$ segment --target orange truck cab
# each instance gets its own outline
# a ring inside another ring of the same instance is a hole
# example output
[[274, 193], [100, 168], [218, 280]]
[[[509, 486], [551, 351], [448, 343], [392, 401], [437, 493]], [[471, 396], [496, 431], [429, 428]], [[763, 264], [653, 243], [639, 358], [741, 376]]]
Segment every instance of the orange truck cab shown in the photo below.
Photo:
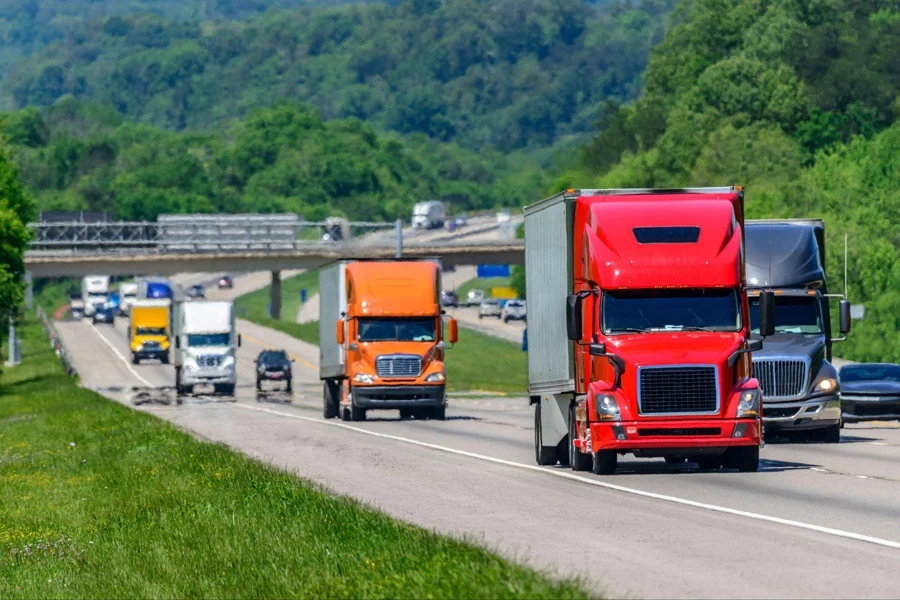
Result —
[[[320, 308], [320, 377], [324, 384], [324, 417], [356, 421], [365, 420], [367, 410], [375, 409], [399, 409], [401, 417], [445, 419], [446, 387], [444, 319], [440, 303], [441, 267], [435, 260], [342, 260], [322, 267], [319, 280]], [[447, 342], [457, 342], [457, 325], [455, 320], [447, 319]]]
[[[538, 465], [565, 464], [604, 475], [615, 471], [618, 455], [665, 459], [667, 463], [697, 462], [701, 468], [729, 467], [744, 471], [757, 471], [762, 440], [762, 392], [752, 373], [751, 352], [762, 350], [762, 341], [751, 337], [745, 268], [744, 195], [742, 188], [568, 190], [525, 209], [526, 267], [529, 308], [529, 382], [531, 403], [535, 405], [535, 449]], [[759, 314], [761, 336], [773, 335], [774, 294], [762, 291]]]

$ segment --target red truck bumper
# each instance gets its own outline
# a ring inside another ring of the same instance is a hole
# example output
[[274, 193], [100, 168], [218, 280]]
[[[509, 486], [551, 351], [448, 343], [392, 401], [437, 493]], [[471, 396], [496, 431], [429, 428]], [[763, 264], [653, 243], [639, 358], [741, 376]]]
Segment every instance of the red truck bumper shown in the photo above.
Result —
[[669, 454], [674, 450], [702, 453], [713, 452], [717, 449], [725, 450], [730, 447], [743, 446], [759, 446], [761, 442], [761, 425], [756, 419], [736, 419], [714, 420], [707, 419], [685, 420], [655, 420], [650, 421], [596, 422], [590, 424], [590, 451], [607, 450], [615, 450], [621, 452], [636, 452], [643, 456], [661, 456]]

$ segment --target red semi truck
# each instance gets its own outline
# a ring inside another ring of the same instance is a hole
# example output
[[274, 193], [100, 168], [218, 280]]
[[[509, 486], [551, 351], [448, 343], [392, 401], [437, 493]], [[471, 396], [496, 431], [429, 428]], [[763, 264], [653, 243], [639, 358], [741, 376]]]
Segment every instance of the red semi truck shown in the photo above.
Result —
[[[742, 471], [757, 471], [762, 440], [761, 412], [762, 400], [758, 381], [752, 377], [751, 352], [761, 350], [762, 340], [751, 340], [745, 277], [743, 188], [568, 190], [529, 207], [525, 210], [526, 274], [529, 304], [529, 395], [535, 407], [535, 450], [538, 465], [562, 464], [607, 475], [616, 470], [618, 456], [629, 453], [639, 457], [664, 457], [667, 463], [697, 462], [701, 468], [733, 467]], [[763, 291], [760, 304], [760, 335], [773, 333], [773, 293]]]

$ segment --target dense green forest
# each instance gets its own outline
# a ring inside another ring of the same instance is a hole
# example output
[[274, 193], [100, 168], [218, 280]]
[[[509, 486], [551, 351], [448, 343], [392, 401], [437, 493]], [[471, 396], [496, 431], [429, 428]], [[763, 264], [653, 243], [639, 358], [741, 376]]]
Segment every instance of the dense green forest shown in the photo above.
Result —
[[294, 212], [315, 220], [337, 213], [364, 221], [408, 217], [414, 201], [453, 194], [461, 199], [457, 210], [488, 208], [501, 204], [523, 204], [547, 185], [543, 172], [527, 162], [487, 151], [476, 155], [453, 144], [440, 143], [421, 135], [402, 140], [381, 135], [369, 125], [353, 118], [324, 121], [315, 108], [290, 101], [279, 101], [274, 107], [253, 110], [245, 120], [233, 123], [227, 130], [213, 133], [178, 133], [124, 120], [115, 110], [69, 98], [43, 111], [33, 107], [5, 115], [3, 129], [16, 147], [21, 180], [33, 191], [41, 210], [79, 210], [108, 211], [122, 219], [153, 219], [162, 212]]
[[[170, 2], [155, 0], [161, 11], [181, 18], [129, 14], [69, 20], [44, 49], [14, 66], [0, 84], [0, 97], [7, 108], [47, 106], [66, 95], [111, 105], [131, 119], [171, 129], [210, 129], [279, 98], [296, 99], [316, 106], [326, 119], [354, 117], [403, 134], [416, 132], [474, 149], [541, 147], [590, 131], [603, 112], [604, 101], [631, 101], [639, 95], [650, 46], [663, 38], [667, 14], [676, 0], [616, 0], [593, 3], [582, 0], [402, 0], [395, 5], [381, 3], [299, 7], [291, 10], [273, 10], [245, 20], [191, 20], [186, 18], [201, 2], [185, 2], [184, 10], [164, 9]], [[41, 6], [63, 3], [33, 1]], [[252, 8], [262, 2], [245, 2]]]
[[672, 30], [653, 52], [645, 75], [646, 91], [635, 105], [610, 109], [603, 120], [603, 131], [583, 150], [582, 167], [559, 176], [554, 186], [653, 186], [745, 184], [747, 191], [747, 209], [750, 217], [824, 217], [828, 236], [828, 272], [834, 291], [842, 291], [844, 233], [849, 233], [850, 300], [865, 304], [867, 313], [847, 342], [834, 351], [843, 357], [861, 360], [900, 360], [900, 320], [900, 203], [897, 196], [900, 184], [900, 6], [896, 1], [802, 0], [784, 3], [753, 0], [693, 0], [679, 4]]

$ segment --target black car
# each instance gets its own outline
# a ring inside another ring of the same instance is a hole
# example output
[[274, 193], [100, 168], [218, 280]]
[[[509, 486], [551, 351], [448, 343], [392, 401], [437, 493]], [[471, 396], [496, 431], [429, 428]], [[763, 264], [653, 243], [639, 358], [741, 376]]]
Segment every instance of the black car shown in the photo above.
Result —
[[205, 293], [204, 289], [202, 285], [195, 285], [190, 287], [187, 293], [187, 297], [201, 299], [205, 298]]
[[843, 422], [848, 423], [870, 420], [900, 420], [900, 365], [888, 363], [860, 363], [844, 365], [839, 372], [841, 389], [841, 403]]
[[115, 309], [107, 304], [102, 305], [97, 305], [93, 314], [92, 321], [94, 325], [101, 323], [114, 324], [115, 320]]
[[256, 376], [256, 382], [257, 390], [262, 391], [262, 384], [264, 381], [275, 382], [284, 382], [286, 385], [285, 390], [292, 393], [292, 366], [293, 360], [289, 358], [286, 351], [282, 350], [265, 350], [258, 355], [256, 362], [257, 375]]

